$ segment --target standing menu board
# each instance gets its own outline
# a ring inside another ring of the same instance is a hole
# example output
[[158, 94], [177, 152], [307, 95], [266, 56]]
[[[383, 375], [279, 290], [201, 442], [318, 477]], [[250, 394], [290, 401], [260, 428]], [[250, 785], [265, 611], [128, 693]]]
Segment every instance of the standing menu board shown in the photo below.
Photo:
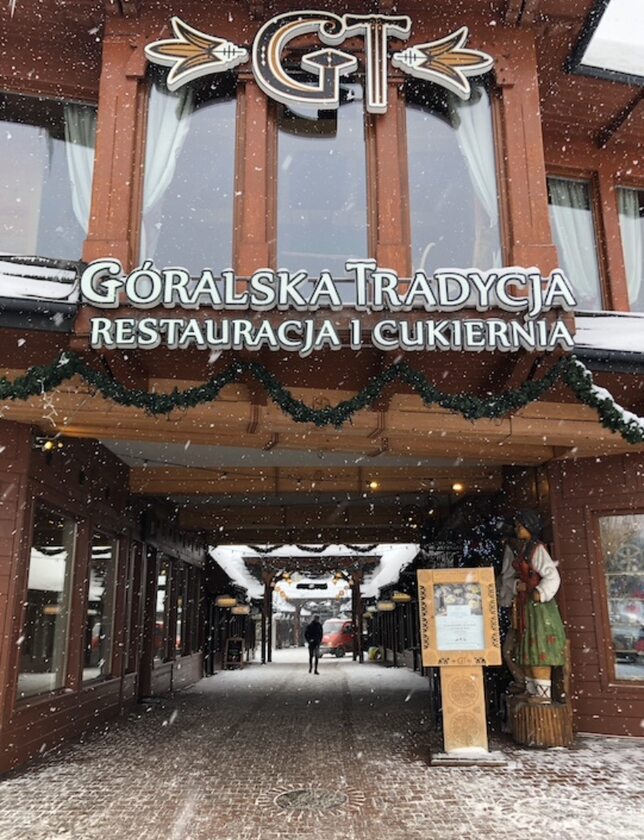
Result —
[[494, 574], [493, 568], [418, 570], [418, 576], [422, 653], [423, 665], [429, 667], [452, 665], [501, 665], [501, 656]]
[[226, 640], [224, 655], [224, 661], [223, 665], [224, 669], [235, 668], [243, 668], [244, 642], [241, 637], [231, 637]]

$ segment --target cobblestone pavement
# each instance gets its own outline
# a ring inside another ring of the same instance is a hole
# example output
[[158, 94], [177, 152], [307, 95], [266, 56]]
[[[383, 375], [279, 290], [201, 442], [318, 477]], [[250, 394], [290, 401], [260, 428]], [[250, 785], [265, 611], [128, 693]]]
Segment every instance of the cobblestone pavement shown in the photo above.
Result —
[[0, 780], [0, 840], [68, 840], [337, 840], [467, 840], [471, 838], [583, 840], [644, 837], [642, 810], [644, 749], [635, 741], [581, 737], [573, 750], [522, 751], [506, 743], [493, 745], [504, 751], [509, 763], [503, 768], [435, 768], [427, 764], [429, 736], [427, 681], [407, 671], [323, 658], [320, 676], [308, 675], [303, 651], [284, 651], [271, 666], [253, 665], [241, 671], [221, 673], [166, 701], [142, 705], [126, 719], [43, 758], [38, 764]]

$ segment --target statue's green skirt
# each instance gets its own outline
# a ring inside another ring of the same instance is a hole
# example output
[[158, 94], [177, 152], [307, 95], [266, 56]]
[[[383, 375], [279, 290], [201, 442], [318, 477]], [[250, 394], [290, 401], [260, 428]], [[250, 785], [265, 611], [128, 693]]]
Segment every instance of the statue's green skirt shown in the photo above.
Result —
[[519, 644], [519, 664], [526, 666], [564, 665], [565, 653], [565, 632], [556, 601], [552, 600], [546, 603], [528, 602], [525, 609], [525, 630]]

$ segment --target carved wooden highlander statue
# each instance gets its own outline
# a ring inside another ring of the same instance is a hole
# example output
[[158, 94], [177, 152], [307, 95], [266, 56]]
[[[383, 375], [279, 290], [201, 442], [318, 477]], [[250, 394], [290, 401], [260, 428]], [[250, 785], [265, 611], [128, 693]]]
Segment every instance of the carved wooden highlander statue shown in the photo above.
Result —
[[566, 665], [566, 640], [563, 624], [555, 598], [561, 582], [557, 566], [540, 539], [542, 525], [538, 513], [526, 509], [515, 516], [515, 532], [520, 544], [516, 554], [506, 551], [502, 580], [501, 602], [512, 602], [512, 631], [509, 644], [504, 651], [512, 660], [512, 672], [515, 679], [514, 687], [522, 692], [513, 696], [508, 703], [511, 729], [516, 741], [537, 746], [569, 745], [572, 740], [570, 703], [566, 692], [560, 697], [552, 698], [552, 668]]

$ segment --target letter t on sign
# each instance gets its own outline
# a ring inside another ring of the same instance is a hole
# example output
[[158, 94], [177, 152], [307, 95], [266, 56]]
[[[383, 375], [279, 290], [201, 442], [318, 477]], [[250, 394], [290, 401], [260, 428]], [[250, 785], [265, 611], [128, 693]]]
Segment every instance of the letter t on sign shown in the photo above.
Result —
[[355, 15], [345, 15], [344, 20], [346, 27], [345, 37], [362, 34], [365, 44], [365, 70], [367, 93], [366, 108], [369, 113], [386, 113], [388, 101], [387, 90], [387, 43], [390, 37], [405, 41], [410, 35], [412, 23], [408, 16]]

